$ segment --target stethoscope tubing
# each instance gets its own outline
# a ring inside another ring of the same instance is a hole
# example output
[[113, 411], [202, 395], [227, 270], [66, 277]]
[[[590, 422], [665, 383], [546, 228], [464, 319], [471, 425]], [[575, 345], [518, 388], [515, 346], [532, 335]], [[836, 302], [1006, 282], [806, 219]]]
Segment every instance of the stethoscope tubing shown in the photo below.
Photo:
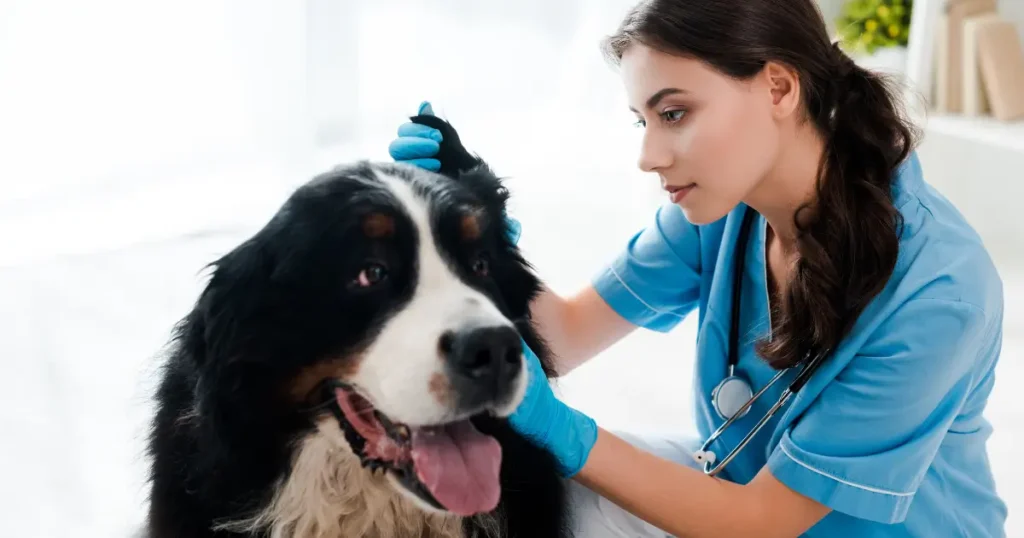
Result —
[[[720, 425], [707, 439], [696, 454], [702, 455], [704, 474], [715, 476], [742, 451], [773, 416], [806, 384], [828, 355], [828, 352], [819, 352], [811, 360], [806, 362], [792, 382], [783, 392], [779, 398], [737, 445], [721, 461], [717, 461], [713, 453], [708, 450], [731, 425], [744, 416], [753, 404], [785, 374], [793, 368], [782, 369], [774, 375], [772, 379]], [[746, 247], [754, 212], [750, 208], [746, 208], [737, 243], [738, 252], [734, 275], [733, 301], [731, 314], [730, 339], [727, 360], [728, 375], [733, 377], [735, 367], [738, 362], [738, 334], [741, 276], [744, 265]]]

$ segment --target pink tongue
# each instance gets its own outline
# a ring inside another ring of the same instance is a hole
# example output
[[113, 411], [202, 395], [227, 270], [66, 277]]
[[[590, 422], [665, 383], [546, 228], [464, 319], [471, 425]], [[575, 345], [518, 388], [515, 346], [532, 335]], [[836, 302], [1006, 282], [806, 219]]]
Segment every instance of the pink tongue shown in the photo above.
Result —
[[467, 420], [441, 427], [417, 428], [413, 430], [412, 443], [412, 455], [418, 477], [440, 504], [457, 515], [468, 516], [493, 510], [497, 506], [500, 496], [499, 474], [501, 461], [501, 447], [495, 439], [480, 432]]

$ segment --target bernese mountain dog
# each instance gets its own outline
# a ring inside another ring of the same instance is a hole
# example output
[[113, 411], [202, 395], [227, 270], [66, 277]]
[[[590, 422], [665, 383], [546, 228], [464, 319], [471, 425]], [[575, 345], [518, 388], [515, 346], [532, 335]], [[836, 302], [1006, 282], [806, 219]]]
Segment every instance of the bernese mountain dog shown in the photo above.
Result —
[[211, 275], [195, 306], [176, 326], [155, 398], [157, 404], [147, 448], [151, 461], [148, 521], [143, 535], [152, 538], [250, 537], [285, 538], [471, 538], [540, 538], [569, 536], [565, 485], [550, 454], [515, 433], [505, 420], [524, 395], [526, 379], [522, 340], [539, 355], [549, 376], [554, 375], [549, 351], [531, 324], [528, 306], [542, 286], [510, 237], [504, 216], [508, 192], [485, 162], [466, 151], [452, 125], [434, 116], [414, 116], [412, 120], [443, 131], [438, 174], [401, 163], [359, 162], [324, 173], [297, 189], [262, 229], [211, 265]]

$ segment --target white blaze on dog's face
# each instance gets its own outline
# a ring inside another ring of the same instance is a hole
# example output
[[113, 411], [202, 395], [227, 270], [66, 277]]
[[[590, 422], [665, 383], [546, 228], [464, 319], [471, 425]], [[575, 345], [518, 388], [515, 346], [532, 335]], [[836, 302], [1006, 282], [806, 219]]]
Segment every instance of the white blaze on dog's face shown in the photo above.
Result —
[[501, 416], [510, 414], [522, 398], [526, 378], [519, 338], [512, 322], [502, 314], [490, 298], [467, 284], [455, 272], [437, 244], [429, 200], [415, 191], [409, 183], [402, 179], [380, 175], [382, 181], [401, 205], [417, 233], [416, 281], [411, 299], [387, 319], [372, 342], [362, 354], [358, 369], [348, 380], [381, 412], [391, 420], [410, 426], [428, 426], [459, 420], [486, 410]]

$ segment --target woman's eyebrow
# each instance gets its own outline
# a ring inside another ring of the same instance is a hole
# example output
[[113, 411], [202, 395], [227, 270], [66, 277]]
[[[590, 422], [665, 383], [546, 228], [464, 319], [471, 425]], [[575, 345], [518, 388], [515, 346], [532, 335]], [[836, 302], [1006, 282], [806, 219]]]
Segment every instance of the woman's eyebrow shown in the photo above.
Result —
[[[682, 89], [668, 87], [670, 88], [664, 88], [655, 93], [647, 100], [645, 105], [647, 109], [653, 109], [664, 97], [675, 94], [688, 93]], [[635, 113], [638, 112], [631, 106], [629, 109]]]

